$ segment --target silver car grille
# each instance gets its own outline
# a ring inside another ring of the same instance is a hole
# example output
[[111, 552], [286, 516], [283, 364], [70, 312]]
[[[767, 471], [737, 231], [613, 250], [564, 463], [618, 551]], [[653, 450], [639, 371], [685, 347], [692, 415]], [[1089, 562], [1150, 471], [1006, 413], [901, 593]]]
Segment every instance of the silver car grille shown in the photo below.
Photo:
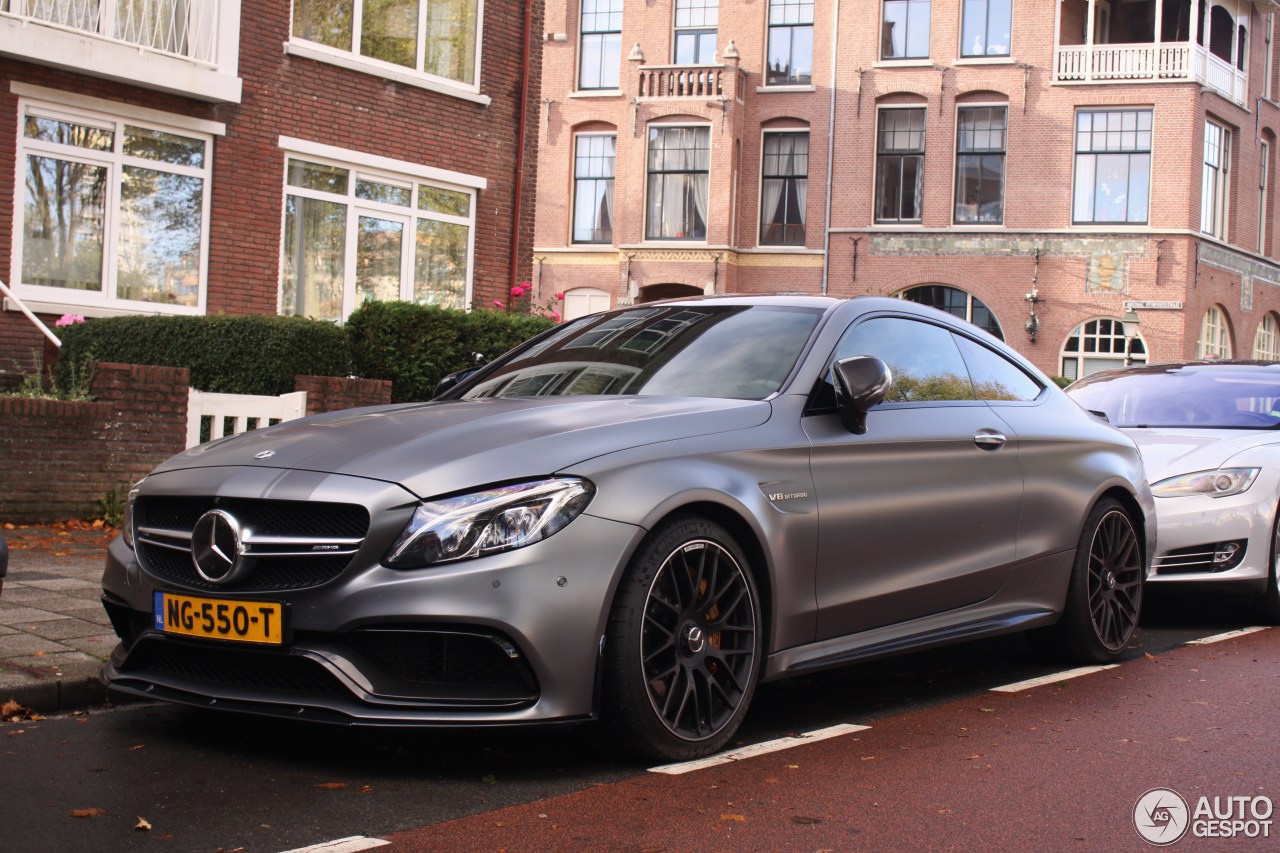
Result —
[[[134, 509], [135, 548], [141, 565], [148, 573], [169, 583], [201, 590], [255, 591], [272, 592], [311, 588], [331, 581], [346, 569], [368, 533], [369, 514], [362, 505], [205, 497], [201, 498], [140, 497]], [[234, 516], [241, 526], [241, 541], [248, 567], [243, 577], [230, 584], [214, 584], [199, 575], [192, 557], [192, 532], [199, 518], [214, 508]]]

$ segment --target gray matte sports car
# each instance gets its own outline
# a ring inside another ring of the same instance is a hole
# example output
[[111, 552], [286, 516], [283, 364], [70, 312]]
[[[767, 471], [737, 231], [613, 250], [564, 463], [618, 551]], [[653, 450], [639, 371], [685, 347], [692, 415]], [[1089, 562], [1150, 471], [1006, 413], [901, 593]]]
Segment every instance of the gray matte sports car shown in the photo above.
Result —
[[1108, 662], [1122, 654], [1136, 627], [1154, 534], [1153, 501], [1133, 442], [1073, 402], [1015, 352], [969, 324], [911, 302], [885, 298], [727, 297], [651, 304], [594, 315], [554, 328], [460, 380], [432, 402], [334, 412], [202, 445], [164, 462], [132, 491], [124, 533], [109, 547], [103, 601], [121, 640], [102, 676], [114, 690], [187, 704], [329, 722], [380, 725], [499, 725], [601, 718], [627, 746], [667, 759], [715, 752], [735, 733], [759, 681], [980, 636], [1028, 630], [1074, 659]]

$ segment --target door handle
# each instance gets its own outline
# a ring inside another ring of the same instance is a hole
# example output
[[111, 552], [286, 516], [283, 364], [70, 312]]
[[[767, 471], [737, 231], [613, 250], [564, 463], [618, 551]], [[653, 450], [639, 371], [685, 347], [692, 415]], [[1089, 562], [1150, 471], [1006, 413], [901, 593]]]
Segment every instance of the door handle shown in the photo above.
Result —
[[1007, 437], [999, 432], [986, 430], [977, 432], [974, 436], [974, 443], [981, 449], [991, 451], [997, 450], [1003, 447], [1007, 441]]

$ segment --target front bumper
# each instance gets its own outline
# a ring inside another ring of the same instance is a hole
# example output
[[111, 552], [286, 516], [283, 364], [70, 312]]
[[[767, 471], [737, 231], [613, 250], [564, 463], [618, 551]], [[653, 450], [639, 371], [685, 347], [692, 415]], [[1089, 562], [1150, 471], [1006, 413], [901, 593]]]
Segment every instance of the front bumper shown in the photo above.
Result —
[[[381, 484], [363, 498], [375, 523], [350, 565], [333, 580], [308, 589], [244, 592], [191, 588], [142, 568], [135, 552], [118, 539], [110, 546], [103, 581], [105, 606], [122, 641], [103, 670], [103, 682], [115, 691], [174, 702], [329, 722], [376, 725], [495, 725], [579, 719], [592, 716], [601, 643], [617, 577], [644, 532], [635, 526], [584, 515], [547, 540], [506, 553], [424, 569], [392, 570], [377, 562], [408, 516], [382, 524], [379, 509], [404, 497], [376, 493], [396, 488]], [[276, 646], [174, 636], [156, 628], [152, 602], [155, 591], [283, 603], [289, 620], [284, 644]]]
[[[1216, 499], [1205, 496], [1192, 496], [1155, 499], [1159, 546], [1148, 581], [1163, 585], [1194, 585], [1261, 594], [1271, 572], [1276, 504], [1261, 497], [1273, 493], [1256, 482], [1249, 490], [1231, 497]], [[1234, 557], [1215, 565], [1213, 555], [1229, 552], [1233, 547], [1242, 550]]]

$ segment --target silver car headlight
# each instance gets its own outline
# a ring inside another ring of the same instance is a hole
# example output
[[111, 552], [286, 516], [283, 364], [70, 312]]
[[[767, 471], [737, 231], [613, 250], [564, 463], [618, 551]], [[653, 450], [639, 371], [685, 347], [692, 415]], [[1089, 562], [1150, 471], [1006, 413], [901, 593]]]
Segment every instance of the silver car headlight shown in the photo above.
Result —
[[1151, 485], [1152, 493], [1157, 497], [1174, 497], [1196, 495], [1204, 495], [1215, 498], [1226, 497], [1244, 492], [1251, 486], [1261, 469], [1254, 468], [1226, 468], [1190, 473], [1162, 480]]
[[550, 478], [541, 480], [497, 487], [459, 496], [423, 502], [415, 511], [411, 520], [384, 558], [384, 565], [395, 568], [416, 568], [477, 557], [523, 547], [545, 539], [563, 528], [584, 510], [594, 493], [594, 486], [586, 480], [575, 478]]
[[145, 478], [133, 484], [130, 490], [125, 505], [121, 523], [121, 535], [124, 542], [130, 549], [134, 549], [134, 507], [140, 488], [145, 480]]

